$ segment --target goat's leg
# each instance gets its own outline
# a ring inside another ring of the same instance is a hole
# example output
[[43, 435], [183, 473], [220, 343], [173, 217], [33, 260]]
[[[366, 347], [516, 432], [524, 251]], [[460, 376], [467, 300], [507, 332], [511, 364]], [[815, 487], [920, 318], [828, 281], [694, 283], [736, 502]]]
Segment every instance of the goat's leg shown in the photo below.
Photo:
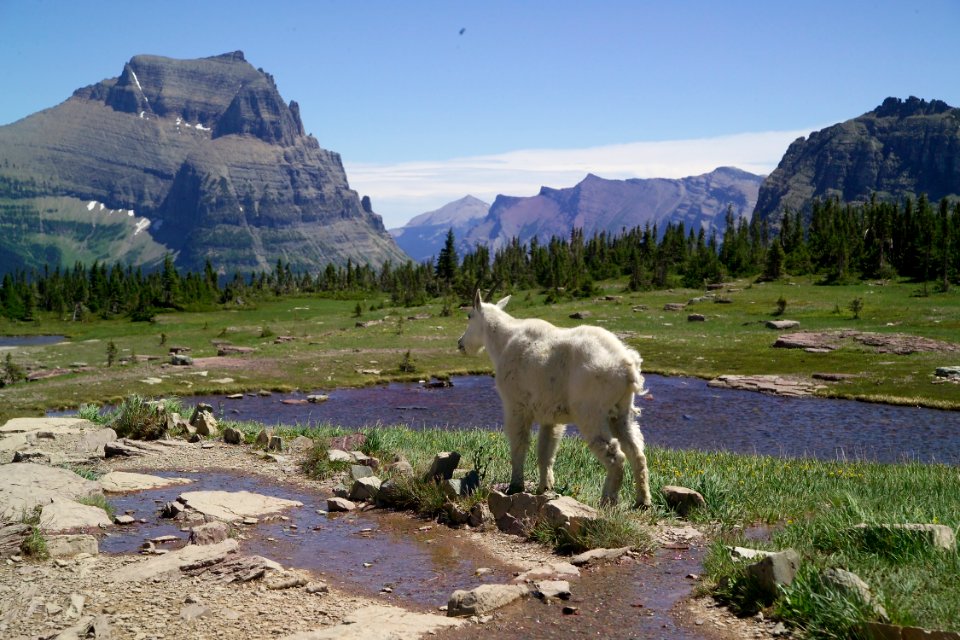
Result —
[[611, 429], [618, 438], [629, 461], [634, 475], [636, 496], [633, 508], [649, 508], [652, 504], [649, 483], [649, 475], [646, 457], [644, 451], [644, 441], [641, 431], [633, 419], [633, 408], [614, 417], [611, 421]]
[[625, 457], [621, 449], [617, 439], [604, 436], [597, 436], [590, 441], [589, 446], [590, 450], [606, 468], [607, 474], [602, 491], [601, 504], [608, 505], [615, 505], [618, 501], [619, 491], [623, 481]]
[[511, 456], [511, 480], [508, 490], [509, 494], [524, 492], [524, 465], [530, 441], [530, 430], [531, 422], [522, 413], [508, 410], [505, 414], [505, 421], [504, 428], [509, 440]]
[[541, 424], [539, 430], [537, 452], [539, 471], [539, 482], [537, 493], [542, 494], [553, 490], [554, 484], [554, 477], [553, 468], [559, 444], [565, 430], [565, 425]]

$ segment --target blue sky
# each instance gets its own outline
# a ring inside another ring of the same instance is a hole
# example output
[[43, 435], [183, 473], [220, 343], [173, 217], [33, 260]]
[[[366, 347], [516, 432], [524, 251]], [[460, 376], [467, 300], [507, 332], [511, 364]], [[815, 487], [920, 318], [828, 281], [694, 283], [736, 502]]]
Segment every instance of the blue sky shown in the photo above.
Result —
[[126, 60], [140, 52], [192, 59], [242, 49], [248, 61], [274, 75], [283, 98], [299, 102], [305, 126], [324, 147], [341, 153], [352, 187], [369, 196], [389, 227], [469, 193], [490, 201], [495, 194], [532, 195], [543, 185], [569, 187], [589, 171], [605, 177], [683, 177], [729, 164], [760, 173], [771, 172], [793, 138], [871, 110], [887, 96], [937, 98], [960, 107], [957, 62], [960, 58], [960, 1], [844, 2], [557, 1], [463, 2], [370, 1], [250, 2], [244, 0], [152, 3], [0, 0], [0, 125], [62, 102], [78, 87], [119, 75]]

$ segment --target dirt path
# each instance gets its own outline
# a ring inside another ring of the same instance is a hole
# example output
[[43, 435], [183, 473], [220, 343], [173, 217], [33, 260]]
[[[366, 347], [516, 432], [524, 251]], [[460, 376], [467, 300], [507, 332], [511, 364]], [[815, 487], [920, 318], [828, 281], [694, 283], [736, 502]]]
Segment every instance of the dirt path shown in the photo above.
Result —
[[[330, 494], [331, 484], [312, 481], [299, 473], [295, 454], [271, 462], [249, 448], [218, 443], [171, 447], [137, 458], [104, 460], [103, 470], [133, 470], [206, 474], [215, 470], [255, 480], [298, 495], [317, 496], [288, 519], [243, 528], [238, 553], [266, 555], [308, 582], [326, 582], [327, 590], [311, 594], [305, 587], [269, 589], [263, 580], [226, 584], [209, 570], [194, 576], [182, 572], [134, 582], [118, 582], [115, 578], [124, 567], [143, 561], [143, 556], [106, 554], [35, 562], [0, 562], [0, 637], [13, 638], [87, 637], [80, 635], [56, 635], [79, 621], [109, 626], [112, 638], [171, 640], [241, 638], [254, 640], [283, 637], [334, 627], [358, 611], [385, 604], [424, 614], [443, 615], [444, 596], [451, 587], [472, 588], [485, 580], [508, 581], [512, 573], [558, 559], [544, 548], [494, 530], [454, 530], [400, 514], [360, 513], [358, 523], [308, 521]], [[726, 639], [770, 636], [771, 627], [755, 621], [741, 621], [703, 600], [689, 600], [706, 543], [691, 529], [663, 529], [666, 546], [648, 558], [626, 558], [616, 564], [584, 569], [580, 578], [572, 582], [570, 601], [545, 603], [530, 597], [459, 628], [436, 632], [438, 638], [490, 638], [649, 637]], [[343, 550], [317, 549], [317, 554], [327, 553], [327, 562], [314, 562], [302, 553], [319, 539], [311, 527], [328, 527], [353, 526]], [[411, 575], [421, 582], [435, 580], [404, 568], [404, 562], [429, 563], [434, 575], [452, 572], [443, 587], [409, 585]], [[349, 558], [368, 537], [380, 542], [387, 556], [361, 563]], [[486, 564], [493, 568], [493, 579], [462, 573]], [[362, 574], [367, 570], [388, 572], [372, 579]], [[344, 555], [350, 562], [336, 564], [333, 552]], [[563, 606], [575, 608], [565, 615]]]

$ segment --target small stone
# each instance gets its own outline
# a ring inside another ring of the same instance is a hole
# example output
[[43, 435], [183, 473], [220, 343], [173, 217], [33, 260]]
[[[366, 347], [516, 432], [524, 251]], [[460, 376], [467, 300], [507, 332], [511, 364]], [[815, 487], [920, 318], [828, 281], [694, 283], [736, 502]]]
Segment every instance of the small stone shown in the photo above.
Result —
[[244, 439], [243, 433], [239, 430], [232, 427], [227, 427], [223, 433], [223, 441], [228, 444], [238, 445], [243, 443]]
[[327, 502], [327, 511], [332, 512], [348, 512], [356, 509], [356, 504], [348, 499], [340, 497], [330, 497]]
[[661, 488], [661, 491], [665, 498], [668, 505], [673, 509], [682, 517], [686, 517], [692, 510], [706, 507], [706, 502], [702, 494], [694, 490], [684, 487], [668, 485]]
[[329, 592], [329, 586], [324, 582], [319, 581], [308, 583], [305, 587], [305, 592], [312, 594], [321, 594]]
[[114, 518], [114, 523], [121, 526], [134, 524], [137, 520], [135, 518], [129, 515], [121, 515]]

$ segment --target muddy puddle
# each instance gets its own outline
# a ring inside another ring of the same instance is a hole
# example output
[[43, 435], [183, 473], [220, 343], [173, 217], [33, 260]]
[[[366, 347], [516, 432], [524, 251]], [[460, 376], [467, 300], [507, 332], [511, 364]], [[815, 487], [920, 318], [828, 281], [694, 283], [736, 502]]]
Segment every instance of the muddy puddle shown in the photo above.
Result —
[[632, 638], [700, 639], [706, 636], [694, 623], [678, 614], [677, 605], [691, 594], [695, 582], [686, 576], [700, 573], [704, 550], [696, 546], [679, 549], [660, 548], [652, 557], [584, 569], [580, 578], [571, 582], [571, 598], [566, 601], [543, 602], [534, 598], [529, 598], [499, 610], [491, 623], [442, 632], [436, 637], [447, 640], [481, 640], [492, 637], [507, 637], [525, 640], [583, 638], [627, 639]]
[[[144, 471], [154, 475], [191, 478], [194, 483], [161, 489], [110, 495], [108, 500], [118, 514], [129, 512], [136, 518], [148, 521], [114, 531], [100, 542], [100, 553], [135, 554], [145, 541], [164, 536], [176, 536], [178, 540], [157, 544], [158, 548], [172, 549], [185, 545], [188, 536], [175, 521], [159, 518], [160, 507], [186, 491], [207, 490], [248, 491], [302, 502], [304, 506], [287, 510], [281, 516], [262, 517], [256, 525], [238, 525], [241, 535], [241, 553], [265, 556], [285, 566], [309, 570], [329, 584], [347, 592], [379, 595], [385, 602], [433, 610], [446, 602], [453, 590], [473, 588], [486, 582], [508, 582], [516, 569], [459, 538], [468, 534], [403, 514], [379, 510], [345, 514], [325, 514], [326, 497], [289, 486], [280, 485], [259, 478], [224, 472], [190, 473], [186, 472]], [[492, 570], [481, 577], [474, 575], [481, 566]]]

